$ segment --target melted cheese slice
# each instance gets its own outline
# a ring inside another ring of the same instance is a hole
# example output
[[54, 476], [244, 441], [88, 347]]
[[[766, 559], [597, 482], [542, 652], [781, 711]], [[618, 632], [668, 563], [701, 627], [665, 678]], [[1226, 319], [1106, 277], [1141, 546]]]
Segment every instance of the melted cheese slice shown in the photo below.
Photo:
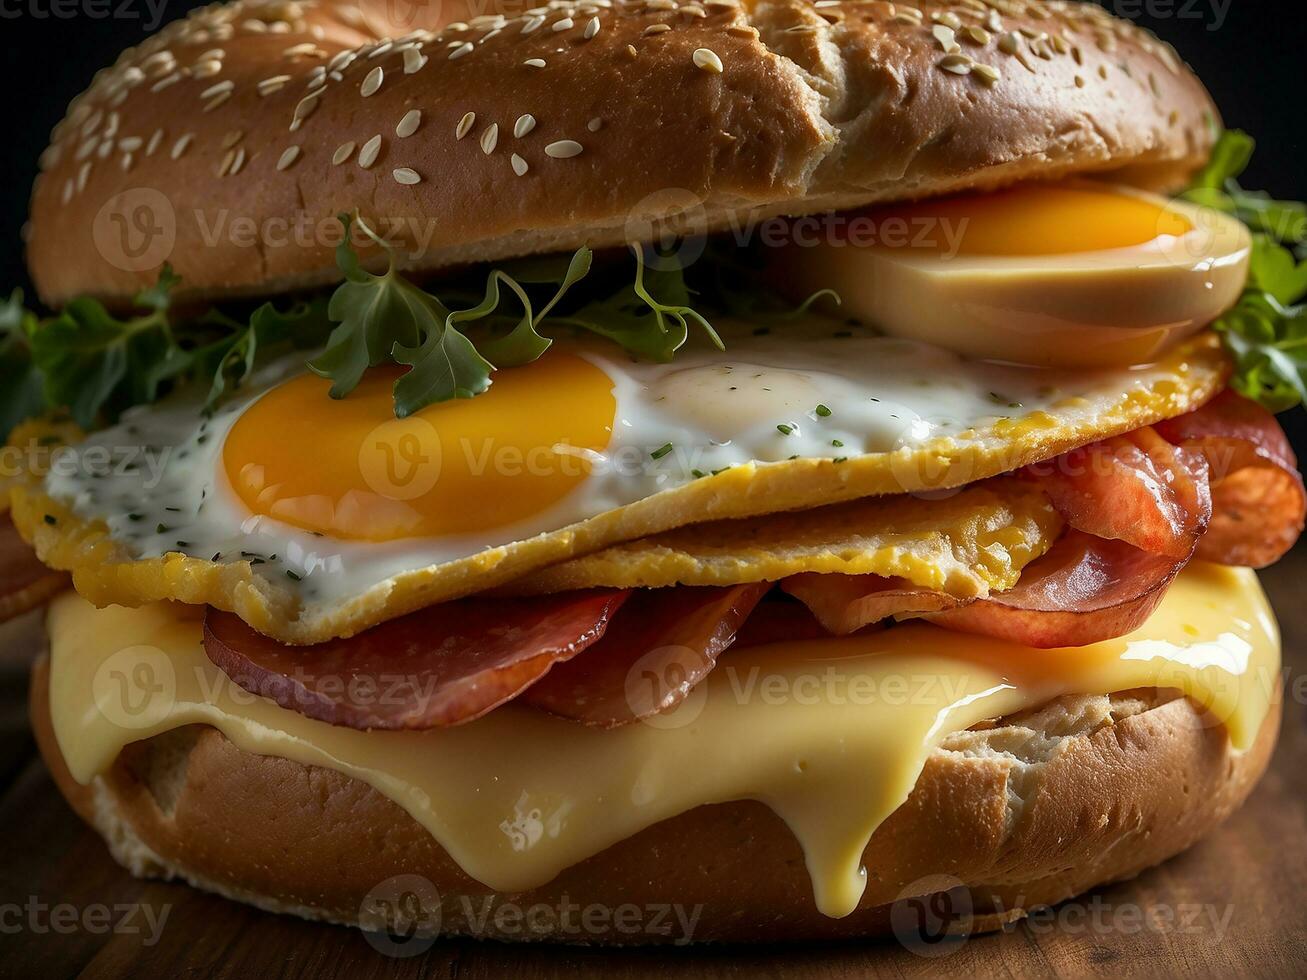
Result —
[[58, 599], [50, 611], [52, 716], [58, 742], [74, 778], [85, 784], [108, 769], [126, 744], [189, 724], [212, 724], [245, 751], [332, 769], [367, 783], [412, 814], [469, 874], [499, 892], [525, 890], [640, 830], [700, 805], [743, 799], [761, 800], [785, 820], [802, 846], [820, 911], [837, 918], [854, 910], [865, 887], [862, 853], [875, 829], [907, 798], [931, 752], [947, 735], [1065, 694], [1104, 694], [1141, 687], [1179, 688], [1206, 707], [1240, 750], [1253, 743], [1278, 680], [1280, 638], [1271, 612], [1253, 572], [1199, 565], [1187, 569], [1148, 624], [1130, 636], [1081, 648], [1042, 652], [915, 623], [863, 637], [758, 647], [728, 653], [716, 671], [676, 712], [614, 731], [598, 731], [510, 705], [463, 727], [433, 732], [362, 732], [312, 721], [238, 689], [204, 656], [198, 607], [95, 608], [72, 593]]

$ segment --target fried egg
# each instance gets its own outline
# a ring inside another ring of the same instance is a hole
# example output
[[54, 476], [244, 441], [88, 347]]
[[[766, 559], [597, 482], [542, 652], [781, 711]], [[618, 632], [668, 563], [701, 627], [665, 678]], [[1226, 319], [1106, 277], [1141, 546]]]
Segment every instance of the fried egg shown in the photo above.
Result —
[[1142, 363], [1213, 322], [1237, 301], [1247, 280], [1252, 244], [1249, 230], [1238, 220], [1215, 211], [1123, 187], [1087, 182], [1059, 185], [1025, 186], [997, 193], [969, 194], [824, 219], [798, 219], [793, 246], [782, 250], [775, 269], [796, 296], [831, 287], [843, 296], [846, 310], [891, 334], [926, 341], [965, 355], [1040, 366], [1093, 367]]
[[377, 370], [347, 399], [331, 400], [326, 381], [304, 371], [302, 357], [270, 365], [213, 415], [186, 395], [129, 413], [116, 425], [59, 454], [48, 475], [14, 494], [15, 519], [49, 564], [74, 571], [78, 589], [95, 602], [131, 605], [164, 599], [209, 603], [236, 612], [267, 634], [297, 644], [346, 635], [437, 601], [494, 587], [553, 563], [688, 524], [801, 509], [868, 496], [961, 486], [1193, 407], [1220, 388], [1226, 361], [1207, 337], [1149, 366], [1120, 370], [1057, 372], [970, 361], [944, 350], [815, 316], [768, 330], [744, 323], [721, 324], [727, 351], [693, 345], [668, 364], [637, 363], [603, 342], [562, 341], [534, 364], [497, 372], [489, 393], [394, 419], [390, 390], [395, 374]]

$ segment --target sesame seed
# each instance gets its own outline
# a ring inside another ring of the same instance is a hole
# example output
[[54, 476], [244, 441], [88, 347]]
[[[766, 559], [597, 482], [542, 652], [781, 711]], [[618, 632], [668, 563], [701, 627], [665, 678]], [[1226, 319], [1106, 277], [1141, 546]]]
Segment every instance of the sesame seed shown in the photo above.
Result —
[[468, 42], [464, 42], [451, 51], [448, 57], [450, 61], [459, 59], [471, 53], [474, 49], [473, 43]]
[[626, 52], [629, 59], [633, 60], [638, 57], [638, 52], [634, 45], [628, 44], [626, 48]]
[[333, 165], [339, 166], [348, 160], [353, 153], [356, 145], [354, 141], [347, 141], [339, 146], [334, 153], [332, 159]]
[[552, 31], [556, 32], [560, 32], [571, 29], [574, 25], [574, 20], [570, 17], [564, 17], [551, 26]]
[[155, 82], [151, 87], [150, 92], [157, 93], [163, 90], [181, 80], [182, 76], [179, 72], [174, 72]]
[[90, 161], [84, 162], [78, 172], [77, 181], [77, 190], [79, 193], [83, 191], [87, 184], [92, 165]]
[[526, 66], [539, 69], [546, 67], [546, 63], [543, 59], [535, 58], [528, 59], [522, 63]]
[[376, 66], [366, 76], [360, 88], [360, 94], [364, 97], [369, 97], [377, 92], [381, 87], [384, 80], [384, 69], [380, 66]]
[[156, 151], [161, 143], [165, 133], [161, 127], [154, 132], [146, 146], [145, 153], [147, 157], [153, 155]]
[[999, 42], [999, 48], [1003, 53], [1011, 55], [1016, 54], [1020, 47], [1020, 36], [1015, 32], [1010, 32], [1002, 37]]
[[973, 63], [969, 57], [958, 54], [946, 55], [936, 65], [943, 70], [958, 75], [967, 75], [972, 71]]
[[276, 167], [277, 171], [284, 171], [294, 164], [300, 153], [300, 147], [297, 145], [291, 145], [283, 152], [278, 161]]
[[546, 156], [557, 159], [565, 159], [575, 157], [582, 153], [583, 149], [581, 144], [573, 140], [565, 139], [550, 143], [545, 148]]
[[191, 133], [185, 133], [174, 144], [170, 152], [171, 159], [176, 160], [180, 158], [186, 151], [195, 136]]
[[144, 142], [142, 138], [138, 137], [123, 137], [118, 142], [118, 147], [121, 151], [130, 152], [134, 152], [140, 149]]
[[426, 56], [417, 48], [406, 48], [403, 53], [404, 74], [409, 75], [414, 74], [427, 64], [428, 60]]
[[520, 33], [524, 35], [529, 34], [533, 32], [543, 25], [545, 21], [545, 16], [536, 14], [530, 17], [522, 26]]
[[204, 105], [202, 111], [206, 113], [210, 112], [216, 109], [226, 102], [231, 96], [230, 90], [221, 92]]
[[971, 68], [971, 72], [981, 80], [984, 84], [992, 86], [1001, 80], [1001, 74], [999, 70], [989, 65], [980, 63], [974, 63]]
[[130, 170], [134, 160], [134, 155], [130, 152], [123, 155], [121, 162], [121, 166], [124, 171]]
[[496, 147], [498, 138], [498, 127], [497, 123], [492, 123], [482, 134], [480, 138], [480, 145], [483, 152], [487, 155], [491, 154]]
[[516, 120], [513, 131], [513, 135], [519, 139], [527, 135], [535, 128], [536, 122], [535, 118], [531, 114], [527, 113], [522, 115]]
[[202, 61], [194, 65], [191, 70], [192, 75], [197, 78], [203, 78], [212, 76], [221, 72], [223, 66], [221, 61], [215, 60]]
[[943, 50], [947, 54], [955, 54], [961, 50], [960, 45], [957, 43], [954, 30], [946, 25], [940, 24], [936, 24], [932, 29], [932, 34]]
[[704, 71], [713, 74], [723, 74], [724, 68], [721, 59], [713, 50], [705, 48], [698, 48], [693, 52], [692, 59], [695, 66]]
[[235, 83], [230, 80], [224, 80], [213, 85], [207, 88], [200, 93], [201, 100], [208, 99], [213, 96], [221, 94], [228, 94], [234, 89]]
[[365, 169], [370, 168], [375, 162], [380, 152], [382, 144], [382, 137], [378, 134], [369, 139], [363, 146], [359, 152], [358, 161], [359, 166]]
[[589, 40], [596, 36], [599, 32], [601, 28], [600, 20], [597, 16], [593, 16], [587, 23], [583, 35], [584, 39]]
[[411, 136], [419, 128], [421, 121], [421, 111], [417, 109], [413, 109], [407, 112], [396, 127], [396, 135], [401, 138], [405, 138]]
[[475, 122], [476, 116], [474, 112], [468, 111], [460, 120], [456, 128], [456, 139], [461, 140], [468, 134]]
[[513, 169], [517, 176], [521, 177], [527, 173], [529, 168], [527, 163], [519, 154], [513, 153], [510, 161]]
[[291, 76], [283, 74], [269, 77], [260, 81], [257, 85], [257, 90], [261, 96], [266, 96], [279, 90], [287, 84], [291, 80]]
[[392, 175], [395, 181], [402, 185], [415, 185], [421, 181], [421, 176], [415, 171], [409, 168], [399, 168], [392, 171]]
[[587, 126], [588, 131], [592, 132], [597, 132], [603, 127], [603, 120], [599, 117], [594, 117], [588, 121]]
[[663, 23], [648, 26], [643, 32], [643, 36], [652, 36], [670, 31], [672, 29], [670, 25]]

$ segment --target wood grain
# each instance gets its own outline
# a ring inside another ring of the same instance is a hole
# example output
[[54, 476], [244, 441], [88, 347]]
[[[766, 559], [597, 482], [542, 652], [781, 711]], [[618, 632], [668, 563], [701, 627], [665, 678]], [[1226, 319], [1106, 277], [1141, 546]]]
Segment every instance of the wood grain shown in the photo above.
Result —
[[[56, 793], [27, 735], [23, 704], [25, 664], [8, 652], [0, 656], [0, 977], [270, 977], [301, 978], [444, 977], [462, 980], [596, 976], [634, 980], [705, 978], [1013, 977], [1302, 977], [1307, 961], [1307, 610], [1307, 545], [1302, 547], [1263, 577], [1284, 627], [1287, 691], [1282, 738], [1270, 771], [1241, 811], [1197, 847], [1130, 883], [1101, 890], [1007, 932], [951, 944], [929, 959], [893, 943], [806, 947], [678, 949], [621, 951], [507, 946], [466, 941], [424, 944], [409, 959], [382, 955], [355, 931], [266, 914], [174, 884], [136, 881], [113, 864], [99, 838], [81, 824]], [[55, 933], [42, 912], [34, 928], [27, 910], [35, 903], [65, 903], [73, 916], [104, 914]], [[105, 929], [124, 914], [118, 905], [135, 909], [126, 929]], [[144, 908], [163, 926], [154, 936]]]

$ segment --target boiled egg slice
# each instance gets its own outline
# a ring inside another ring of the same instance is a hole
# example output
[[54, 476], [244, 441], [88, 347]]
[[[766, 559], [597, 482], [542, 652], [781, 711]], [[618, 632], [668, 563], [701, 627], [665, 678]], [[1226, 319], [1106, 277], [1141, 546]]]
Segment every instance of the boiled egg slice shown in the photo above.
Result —
[[845, 312], [891, 335], [923, 341], [969, 357], [1038, 366], [1096, 367], [1138, 364], [1153, 360], [1162, 350], [1209, 325], [1236, 302], [1246, 284], [1252, 241], [1245, 225], [1219, 212], [1125, 187], [1088, 183], [1025, 186], [996, 193], [962, 195], [841, 215], [797, 219], [790, 226], [790, 241], [776, 262], [777, 274], [796, 298], [829, 288], [841, 294]]

